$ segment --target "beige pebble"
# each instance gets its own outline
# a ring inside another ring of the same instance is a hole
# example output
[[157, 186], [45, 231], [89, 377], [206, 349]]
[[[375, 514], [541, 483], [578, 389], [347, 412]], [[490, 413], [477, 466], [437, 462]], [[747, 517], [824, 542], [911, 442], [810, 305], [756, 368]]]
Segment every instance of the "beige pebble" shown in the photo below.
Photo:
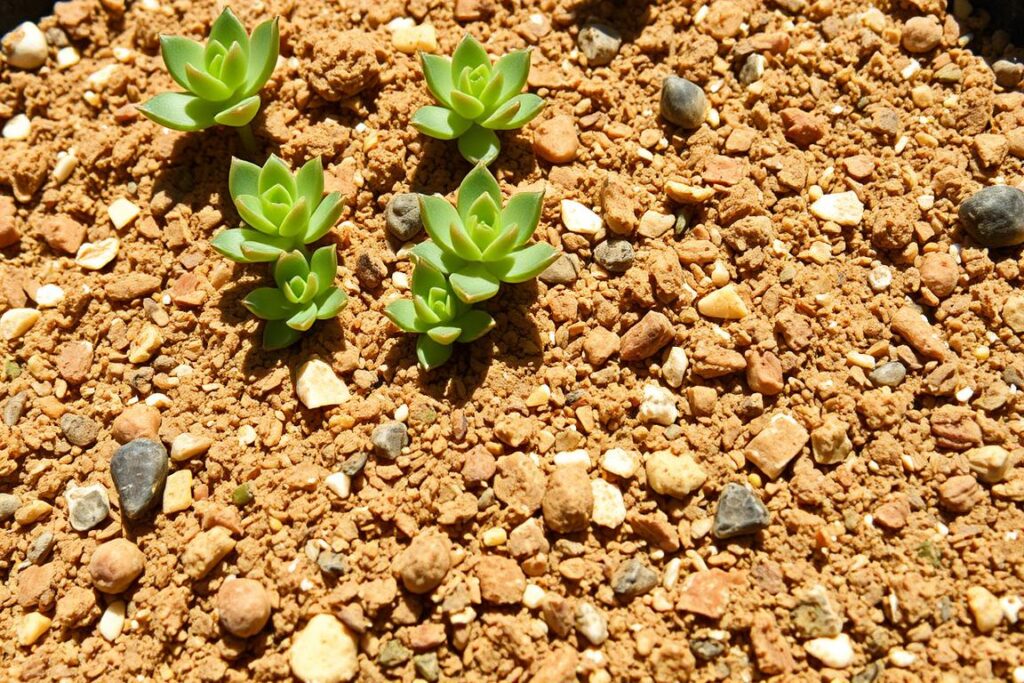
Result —
[[118, 538], [102, 544], [94, 551], [89, 563], [89, 572], [94, 586], [103, 593], [116, 594], [125, 591], [138, 576], [142, 574], [145, 567], [145, 556], [135, 544], [126, 539]]
[[51, 619], [38, 612], [31, 612], [26, 614], [19, 620], [16, 631], [16, 636], [18, 644], [23, 647], [32, 646], [48, 630], [51, 624]]
[[193, 475], [189, 469], [175, 471], [167, 477], [163, 494], [162, 505], [163, 514], [170, 514], [188, 509], [193, 502], [192, 491]]
[[170, 454], [171, 459], [175, 461], [183, 461], [202, 454], [209, 450], [212, 445], [212, 440], [208, 437], [186, 433], [182, 433], [177, 436], [172, 443]]
[[398, 51], [408, 54], [414, 54], [420, 51], [431, 53], [437, 52], [438, 46], [435, 28], [429, 24], [409, 26], [401, 26], [395, 29], [392, 34], [392, 44]]
[[574, 200], [562, 200], [560, 206], [563, 225], [572, 232], [585, 235], [596, 235], [602, 232], [603, 224], [601, 217], [586, 206]]
[[138, 216], [141, 210], [136, 204], [124, 198], [118, 198], [111, 203], [107, 210], [108, 215], [115, 228], [119, 230], [124, 228], [131, 224]]
[[252, 636], [263, 629], [270, 617], [271, 607], [270, 597], [263, 585], [259, 581], [243, 578], [241, 579], [231, 579], [224, 582], [218, 592], [216, 602], [220, 622], [226, 630], [236, 636], [244, 638]]
[[4, 312], [0, 318], [0, 337], [7, 341], [11, 341], [22, 336], [30, 330], [36, 323], [39, 319], [41, 315], [39, 311], [35, 309], [25, 308], [13, 308]]
[[811, 437], [802, 425], [786, 413], [778, 413], [772, 417], [768, 425], [749, 442], [745, 454], [749, 460], [771, 479], [777, 478], [789, 462], [798, 455]]
[[120, 600], [116, 600], [109, 605], [102, 614], [98, 627], [98, 629], [103, 638], [110, 642], [115, 641], [122, 633], [126, 618], [126, 603]]
[[199, 533], [187, 546], [182, 555], [182, 563], [187, 575], [193, 579], [200, 579], [207, 575], [235, 546], [235, 542], [229, 530], [221, 526], [215, 526], [209, 530]]
[[970, 469], [978, 478], [987, 483], [994, 484], [1000, 482], [1005, 478], [1011, 464], [1010, 455], [1004, 447], [994, 445], [971, 449], [965, 453]]
[[292, 674], [304, 683], [344, 683], [355, 678], [359, 671], [357, 641], [355, 634], [345, 625], [331, 614], [318, 614], [313, 616], [303, 629], [294, 636], [288, 654]]
[[120, 243], [118, 239], [113, 237], [100, 240], [95, 243], [85, 243], [80, 246], [75, 257], [75, 261], [80, 267], [91, 270], [99, 270], [103, 268], [117, 257]]
[[728, 285], [719, 289], [713, 290], [698, 301], [698, 311], [705, 316], [723, 319], [741, 319], [749, 315], [749, 309], [746, 303], [738, 293], [734, 285]]
[[1024, 333], [1024, 297], [1017, 295], [1007, 297], [1002, 309], [1002, 317], [1005, 324], [1016, 333]]
[[647, 482], [656, 493], [680, 498], [684, 498], [697, 489], [706, 481], [707, 475], [691, 456], [687, 454], [676, 456], [667, 451], [656, 451], [649, 456], [646, 463], [646, 470]]
[[141, 364], [150, 360], [160, 348], [163, 342], [162, 336], [159, 329], [154, 325], [150, 324], [146, 324], [143, 328], [138, 337], [131, 343], [128, 353], [128, 360], [132, 363], [137, 364]]
[[823, 195], [809, 207], [812, 214], [822, 220], [835, 222], [840, 225], [849, 226], [859, 225], [863, 217], [864, 206], [854, 191], [847, 191], [839, 193]]
[[14, 515], [17, 523], [24, 526], [34, 523], [51, 513], [53, 507], [44, 501], [35, 499], [18, 508]]
[[299, 369], [295, 381], [295, 390], [300, 400], [306, 408], [313, 409], [328, 406], [339, 405], [350, 399], [350, 393], [344, 381], [339, 378], [329, 364], [319, 359], [312, 359], [303, 364]]
[[1002, 620], [1003, 614], [999, 601], [989, 590], [981, 586], [972, 586], [967, 591], [967, 602], [975, 621], [976, 628], [983, 633], [988, 633], [994, 630]]
[[695, 186], [676, 180], [669, 180], [665, 185], [665, 190], [670, 199], [678, 203], [689, 204], [696, 204], [706, 202], [714, 196], [715, 190], [710, 187]]

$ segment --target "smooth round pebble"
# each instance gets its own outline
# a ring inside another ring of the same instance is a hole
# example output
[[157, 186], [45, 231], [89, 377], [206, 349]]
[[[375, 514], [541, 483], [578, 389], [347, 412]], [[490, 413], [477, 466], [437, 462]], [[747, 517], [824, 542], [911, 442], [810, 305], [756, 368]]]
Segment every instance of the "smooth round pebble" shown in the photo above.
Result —
[[541, 281], [550, 285], [570, 285], [575, 282], [578, 276], [574, 263], [571, 257], [563, 253], [557, 260], [538, 276]]
[[585, 530], [591, 521], [594, 505], [594, 500], [590, 480], [585, 468], [579, 464], [558, 467], [548, 479], [547, 488], [542, 501], [544, 523], [549, 528], [559, 533], [570, 533]]
[[631, 598], [645, 594], [654, 588], [658, 582], [658, 576], [656, 572], [639, 560], [634, 558], [620, 564], [613, 573], [611, 579], [612, 588], [617, 596]]
[[917, 54], [929, 52], [937, 46], [942, 37], [942, 27], [935, 16], [914, 16], [905, 23], [902, 33], [901, 42], [904, 48], [909, 52]]
[[882, 386], [895, 387], [900, 385], [904, 380], [906, 376], [906, 368], [898, 360], [881, 364], [872, 370], [868, 375], [868, 379], [876, 386]]
[[376, 426], [371, 435], [371, 441], [379, 455], [391, 460], [395, 459], [400, 455], [403, 448], [409, 444], [409, 440], [407, 427], [402, 422], [390, 422]]
[[313, 616], [303, 629], [294, 636], [288, 653], [290, 667], [294, 676], [304, 683], [344, 683], [355, 678], [359, 671], [358, 654], [358, 641], [353, 631], [331, 614], [318, 614]]
[[386, 226], [390, 233], [397, 239], [404, 242], [409, 241], [422, 230], [418, 195], [414, 193], [403, 193], [395, 195], [387, 205], [385, 213]]
[[1024, 192], [1017, 188], [1003, 185], [997, 185], [985, 188], [975, 193], [962, 203], [959, 209], [959, 216], [969, 234], [980, 244], [987, 247], [1006, 247], [1024, 243]]
[[142, 574], [145, 566], [145, 556], [137, 546], [127, 539], [119, 538], [104, 543], [95, 550], [89, 562], [89, 571], [94, 586], [103, 593], [116, 594], [125, 591], [138, 576]]
[[613, 239], [605, 241], [597, 245], [594, 250], [594, 258], [602, 267], [611, 272], [626, 272], [631, 266], [635, 257], [632, 245], [626, 240]]
[[77, 415], [72, 413], [66, 413], [61, 417], [60, 426], [66, 440], [73, 445], [83, 448], [90, 446], [96, 442], [100, 425], [94, 420], [86, 416]]
[[6, 493], [2, 493], [0, 496], [0, 521], [5, 521], [13, 517], [17, 509], [21, 506], [21, 502], [17, 495]]
[[601, 66], [609, 64], [617, 55], [622, 43], [622, 38], [618, 31], [607, 25], [599, 23], [592, 23], [583, 27], [579, 32], [577, 39], [577, 44], [581, 53], [585, 56], [589, 65], [594, 66]]
[[706, 97], [700, 86], [684, 78], [676, 76], [669, 76], [663, 81], [660, 105], [660, 111], [663, 118], [674, 124], [687, 129], [696, 129], [704, 122], [708, 105]]
[[430, 592], [443, 581], [450, 567], [451, 561], [448, 541], [443, 535], [432, 533], [422, 533], [414, 538], [411, 544], [399, 554], [395, 561], [395, 568], [398, 572], [406, 589], [413, 593], [420, 594]]
[[49, 48], [45, 34], [34, 24], [25, 21], [5, 36], [2, 41], [3, 50], [8, 64], [21, 69], [31, 70], [41, 67], [46, 61]]
[[129, 520], [136, 520], [142, 517], [155, 506], [160, 499], [163, 486], [167, 478], [169, 469], [169, 459], [168, 454], [162, 443], [148, 439], [136, 439], [118, 448], [110, 462], [111, 475], [118, 493], [122, 514]]
[[225, 581], [218, 592], [216, 602], [220, 622], [227, 631], [236, 636], [244, 638], [251, 636], [263, 629], [269, 619], [271, 610], [270, 597], [261, 583], [253, 579], [242, 578]]

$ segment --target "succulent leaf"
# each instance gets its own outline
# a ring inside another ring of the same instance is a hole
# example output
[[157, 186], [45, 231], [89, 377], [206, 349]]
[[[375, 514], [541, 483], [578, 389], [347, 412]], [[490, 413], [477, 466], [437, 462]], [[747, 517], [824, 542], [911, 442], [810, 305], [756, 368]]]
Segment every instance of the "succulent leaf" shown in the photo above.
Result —
[[497, 294], [500, 282], [498, 278], [482, 264], [476, 263], [469, 263], [465, 267], [449, 276], [449, 281], [453, 290], [462, 301], [469, 304], [477, 303], [490, 298]]
[[427, 371], [431, 370], [443, 364], [451, 357], [453, 349], [451, 345], [446, 345], [438, 343], [425, 334], [421, 334], [418, 338], [416, 347], [419, 364]]
[[485, 110], [484, 104], [477, 98], [458, 89], [451, 91], [451, 101], [452, 109], [460, 116], [468, 120], [473, 120], [483, 114]]
[[496, 159], [500, 151], [500, 142], [497, 136], [493, 131], [473, 123], [458, 139], [458, 148], [463, 157], [472, 163], [488, 165]]
[[457, 253], [453, 247], [451, 234], [452, 224], [461, 223], [461, 219], [455, 208], [444, 198], [434, 195], [420, 195], [420, 202], [421, 216], [425, 231], [437, 244], [450, 253]]
[[452, 253], [443, 249], [431, 240], [427, 240], [418, 244], [409, 251], [411, 255], [417, 263], [425, 263], [442, 273], [448, 274], [456, 271], [464, 265], [465, 261]]
[[537, 116], [544, 107], [544, 100], [533, 93], [524, 93], [513, 97], [504, 104], [488, 119], [479, 125], [496, 130], [513, 130], [521, 127]]
[[248, 96], [256, 93], [266, 84], [276, 66], [279, 53], [280, 40], [279, 27], [279, 20], [276, 18], [259, 24], [254, 30], [250, 39], [250, 50], [243, 94]]
[[433, 340], [441, 344], [448, 345], [453, 344], [460, 336], [462, 332], [460, 328], [450, 325], [438, 325], [431, 328], [427, 331], [427, 335]]
[[333, 282], [337, 273], [337, 261], [336, 250], [334, 245], [322, 247], [314, 252], [310, 260], [310, 271], [317, 276], [321, 287], [329, 287]]
[[263, 195], [271, 190], [277, 185], [285, 189], [290, 199], [295, 199], [297, 187], [296, 181], [287, 165], [284, 161], [275, 155], [271, 154], [269, 159], [264, 165], [259, 176], [259, 194]]
[[248, 59], [240, 44], [235, 43], [230, 48], [224, 58], [220, 70], [219, 80], [233, 93], [244, 84], [248, 65]]
[[259, 183], [260, 167], [247, 161], [233, 157], [231, 163], [228, 182], [230, 195], [236, 197], [243, 195], [259, 195]]
[[516, 225], [518, 233], [517, 239], [514, 246], [521, 246], [527, 242], [534, 233], [539, 222], [541, 214], [544, 192], [524, 192], [512, 196], [503, 210], [501, 216], [501, 222], [503, 226]]
[[343, 290], [333, 287], [320, 294], [316, 300], [318, 310], [317, 317], [320, 320], [326, 320], [335, 317], [347, 303], [347, 295]]
[[322, 198], [324, 191], [324, 177], [321, 157], [318, 156], [304, 164], [295, 175], [295, 179], [298, 197], [305, 197], [308, 207], [316, 207]]
[[495, 326], [495, 320], [487, 313], [478, 309], [474, 309], [469, 311], [453, 322], [453, 326], [457, 327], [461, 329], [461, 333], [457, 340], [461, 343], [469, 343], [481, 337], [489, 331]]
[[424, 332], [428, 329], [428, 325], [423, 324], [422, 320], [418, 313], [413, 300], [405, 299], [401, 299], [393, 302], [385, 309], [385, 314], [394, 324], [405, 332], [416, 333], [420, 333]]
[[203, 45], [193, 40], [178, 36], [161, 36], [160, 41], [162, 58], [168, 71], [172, 78], [178, 85], [187, 90], [190, 88], [189, 81], [185, 71], [187, 65], [198, 66], [204, 63], [204, 49]]
[[559, 257], [559, 252], [547, 243], [536, 243], [518, 250], [498, 262], [492, 264], [492, 271], [500, 277], [501, 281], [511, 283], [521, 283], [536, 277], [555, 261]]
[[267, 350], [276, 350], [284, 348], [291, 345], [296, 342], [301, 338], [301, 332], [295, 330], [287, 326], [285, 321], [268, 321], [264, 329], [263, 338], [263, 347]]
[[215, 41], [227, 48], [237, 42], [245, 49], [247, 56], [249, 49], [249, 39], [245, 29], [237, 17], [229, 8], [225, 8], [211, 27], [209, 37], [210, 41]]
[[500, 207], [502, 200], [500, 186], [485, 165], [479, 163], [463, 180], [457, 191], [457, 206], [458, 214], [464, 219], [471, 215], [471, 209], [481, 196], [489, 196], [494, 206]]
[[138, 107], [151, 120], [170, 129], [188, 132], [201, 130], [212, 125], [218, 112], [218, 105], [207, 101], [188, 93], [160, 93]]
[[447, 57], [434, 55], [424, 52], [420, 53], [422, 67], [428, 88], [437, 101], [450, 108], [451, 104], [450, 96], [453, 88], [452, 67], [452, 60]]
[[502, 56], [494, 65], [493, 72], [502, 76], [502, 87], [498, 102], [504, 102], [521, 92], [527, 81], [530, 68], [531, 56], [531, 49], [516, 50]]
[[283, 320], [294, 314], [293, 305], [278, 288], [264, 287], [253, 291], [243, 300], [243, 304], [253, 315], [266, 320]]
[[234, 127], [240, 127], [249, 124], [258, 112], [261, 102], [260, 98], [257, 94], [242, 100], [214, 116], [214, 122], [223, 125]]
[[454, 53], [452, 59], [452, 75], [461, 74], [464, 69], [474, 69], [480, 66], [484, 66], [490, 69], [491, 63], [484, 47], [472, 34], [468, 34], [461, 40]]
[[443, 140], [450, 140], [461, 137], [473, 123], [469, 120], [464, 118], [454, 111], [445, 107], [433, 106], [424, 106], [416, 111], [411, 120], [411, 125], [421, 132], [431, 137]]
[[197, 68], [190, 64], [186, 64], [185, 71], [189, 84], [189, 90], [196, 95], [208, 101], [215, 102], [222, 102], [232, 96], [232, 91], [222, 81], [203, 70]]
[[303, 332], [307, 331], [313, 324], [316, 320], [317, 309], [315, 304], [308, 304], [299, 310], [286, 321], [287, 326], [295, 330]]
[[302, 280], [306, 279], [310, 272], [309, 267], [304, 256], [299, 251], [292, 251], [281, 256], [275, 264], [273, 273], [274, 279], [278, 286], [283, 289], [295, 278]]
[[340, 217], [344, 207], [343, 197], [336, 191], [323, 197], [310, 219], [308, 227], [303, 241], [308, 244], [317, 241], [327, 234]]

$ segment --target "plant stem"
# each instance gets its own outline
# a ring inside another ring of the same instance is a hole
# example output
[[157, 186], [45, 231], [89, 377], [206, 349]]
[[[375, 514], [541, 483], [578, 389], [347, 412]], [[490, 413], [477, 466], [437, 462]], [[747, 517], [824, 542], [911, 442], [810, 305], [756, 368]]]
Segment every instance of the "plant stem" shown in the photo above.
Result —
[[255, 159], [258, 154], [258, 149], [257, 144], [249, 122], [236, 128], [238, 132], [246, 152], [251, 158]]

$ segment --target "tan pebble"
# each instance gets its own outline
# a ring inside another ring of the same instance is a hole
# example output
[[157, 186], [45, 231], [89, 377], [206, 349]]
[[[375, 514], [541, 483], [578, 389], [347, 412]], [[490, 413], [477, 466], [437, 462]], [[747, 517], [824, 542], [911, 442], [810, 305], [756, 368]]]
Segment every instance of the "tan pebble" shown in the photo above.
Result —
[[114, 641], [121, 635], [126, 619], [126, 603], [121, 600], [116, 600], [109, 605], [103, 613], [97, 628], [103, 638], [110, 642]]
[[303, 364], [299, 369], [295, 381], [295, 390], [300, 400], [307, 409], [311, 409], [342, 404], [350, 398], [350, 393], [345, 383], [335, 373], [331, 366], [319, 359], [312, 359]]
[[95, 243], [85, 243], [80, 246], [74, 261], [81, 267], [90, 270], [99, 270], [103, 268], [117, 257], [120, 243], [117, 238], [111, 237], [99, 241]]
[[139, 207], [131, 201], [124, 198], [119, 198], [112, 202], [107, 211], [109, 217], [115, 228], [119, 230], [125, 228], [135, 220], [141, 211]]
[[146, 324], [137, 338], [132, 342], [128, 352], [128, 358], [131, 363], [138, 364], [144, 363], [150, 360], [159, 349], [163, 341], [159, 328], [151, 324]]
[[175, 461], [183, 461], [202, 454], [209, 450], [213, 443], [211, 439], [204, 436], [187, 433], [182, 433], [177, 436], [172, 443], [170, 454], [171, 459]]
[[792, 459], [798, 455], [810, 438], [809, 434], [802, 425], [786, 413], [778, 413], [772, 417], [768, 425], [749, 442], [745, 451], [746, 457], [765, 474], [772, 479], [777, 478]]
[[419, 51], [431, 53], [437, 52], [438, 46], [435, 28], [429, 24], [424, 24], [413, 26], [405, 26], [395, 29], [392, 34], [392, 44], [398, 51], [408, 54], [414, 54]]
[[551, 388], [546, 384], [542, 384], [534, 389], [526, 399], [526, 405], [530, 407], [541, 407], [547, 405], [551, 397]]
[[23, 647], [27, 647], [32, 645], [41, 638], [51, 625], [51, 619], [40, 613], [36, 612], [31, 612], [26, 614], [19, 620], [16, 631], [16, 636], [18, 644]]
[[53, 507], [44, 501], [36, 499], [28, 502], [16, 510], [14, 517], [17, 523], [23, 526], [35, 523], [52, 512]]
[[973, 586], [967, 589], [967, 599], [968, 605], [974, 618], [976, 628], [983, 633], [988, 633], [994, 630], [1002, 621], [1003, 613], [998, 600], [989, 590], [981, 586]]
[[558, 115], [538, 125], [535, 129], [533, 147], [535, 154], [549, 162], [557, 164], [570, 162], [576, 157], [579, 145], [578, 137], [573, 117], [565, 115]]
[[957, 285], [959, 275], [957, 263], [950, 254], [942, 252], [933, 252], [923, 256], [920, 268], [921, 283], [939, 298], [944, 298], [952, 294]]
[[1009, 150], [1009, 142], [1005, 136], [997, 134], [984, 133], [974, 136], [974, 143], [975, 152], [983, 167], [990, 168], [995, 167], [1002, 163], [1006, 156]]
[[697, 489], [701, 487], [706, 480], [707, 476], [703, 469], [687, 454], [676, 456], [667, 451], [656, 451], [649, 456], [646, 463], [646, 470], [647, 482], [655, 492], [677, 498], [684, 498]]
[[505, 605], [517, 604], [521, 602], [526, 586], [525, 576], [519, 565], [511, 559], [494, 555], [488, 555], [483, 557], [477, 562], [475, 574], [480, 583], [480, 590], [481, 596], [484, 601], [492, 604]]
[[578, 201], [565, 199], [560, 204], [563, 225], [570, 231], [578, 234], [594, 236], [602, 232], [603, 224], [601, 217], [589, 208]]
[[620, 356], [623, 361], [630, 362], [645, 359], [655, 354], [671, 340], [674, 334], [672, 324], [665, 315], [656, 311], [649, 311], [643, 318], [623, 335], [620, 345]]
[[39, 311], [35, 309], [25, 308], [13, 308], [4, 312], [0, 318], [0, 337], [7, 341], [11, 341], [22, 336], [30, 330], [36, 323], [39, 319], [41, 315]]
[[640, 219], [637, 232], [642, 236], [653, 239], [659, 237], [675, 227], [676, 220], [675, 216], [668, 214], [663, 214], [654, 210], [649, 210], [644, 212]]
[[125, 591], [138, 576], [142, 574], [145, 566], [145, 557], [136, 545], [126, 539], [114, 539], [103, 544], [94, 551], [89, 563], [89, 572], [94, 586], [103, 593], [116, 594]]
[[713, 290], [698, 301], [698, 311], [705, 316], [723, 319], [741, 319], [749, 315], [749, 308], [737, 291], [734, 285], [728, 285], [720, 289]]
[[140, 438], [145, 438], [157, 441], [162, 420], [158, 408], [141, 403], [137, 403], [125, 409], [113, 422], [111, 426], [111, 433], [115, 440], [122, 444]]
[[355, 633], [331, 614], [316, 614], [293, 638], [288, 653], [289, 664], [293, 675], [304, 683], [343, 683], [353, 680], [359, 672], [358, 651], [358, 643]]
[[408, 547], [399, 554], [394, 563], [394, 570], [399, 574], [406, 589], [413, 593], [420, 594], [431, 592], [442, 583], [450, 568], [451, 563], [450, 544], [447, 538], [441, 534], [432, 532], [424, 532], [416, 536]]
[[1011, 330], [1018, 334], [1024, 333], [1024, 296], [1014, 295], [1007, 298], [1003, 305], [1001, 313], [1003, 321]]
[[978, 478], [987, 483], [994, 484], [1000, 482], [1005, 478], [1011, 463], [1009, 451], [1000, 446], [993, 445], [971, 449], [965, 453], [970, 469]]
[[243, 578], [227, 580], [223, 583], [217, 594], [216, 604], [220, 622], [226, 630], [236, 636], [244, 638], [252, 636], [263, 629], [270, 617], [271, 607], [270, 597], [261, 583], [251, 579]]
[[584, 530], [589, 524], [593, 510], [594, 502], [589, 477], [584, 467], [580, 465], [571, 465], [557, 468], [548, 479], [547, 486], [542, 502], [543, 517], [546, 526], [559, 533], [571, 533]]
[[917, 351], [927, 357], [939, 360], [946, 359], [946, 345], [940, 336], [923, 316], [920, 312], [909, 306], [905, 306], [894, 315], [891, 322], [891, 328], [902, 337]]
[[199, 533], [187, 546], [182, 555], [182, 563], [186, 574], [193, 579], [200, 579], [207, 575], [225, 556], [233, 550], [236, 544], [229, 530], [220, 526], [215, 526], [209, 530]]
[[169, 475], [166, 480], [162, 500], [162, 510], [164, 514], [170, 514], [188, 509], [192, 503], [192, 487], [193, 477], [190, 470], [179, 470]]
[[676, 202], [684, 204], [698, 204], [706, 202], [714, 196], [715, 192], [714, 188], [691, 185], [678, 180], [670, 180], [665, 183], [665, 190], [670, 199]]
[[855, 192], [850, 191], [824, 195], [809, 207], [812, 214], [824, 221], [831, 221], [844, 226], [855, 226], [860, 224], [864, 213], [864, 206]]

